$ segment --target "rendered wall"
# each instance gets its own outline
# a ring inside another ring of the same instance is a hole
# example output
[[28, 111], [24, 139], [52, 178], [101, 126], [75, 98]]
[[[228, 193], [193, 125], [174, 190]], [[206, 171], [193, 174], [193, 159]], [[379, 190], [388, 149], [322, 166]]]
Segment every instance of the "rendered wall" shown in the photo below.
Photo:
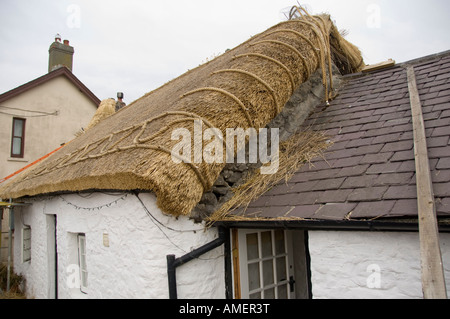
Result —
[[[34, 200], [32, 207], [23, 209], [15, 214], [16, 231], [15, 242], [15, 271], [25, 276], [28, 296], [38, 298], [50, 298], [54, 296], [52, 258], [53, 245], [51, 240], [54, 235], [51, 228], [52, 213], [57, 215], [58, 287], [58, 298], [127, 298], [168, 298], [168, 288], [166, 255], [174, 254], [178, 257], [217, 238], [217, 229], [212, 229], [205, 232], [202, 225], [196, 224], [186, 218], [175, 218], [163, 215], [156, 205], [156, 197], [151, 194], [139, 194], [152, 216], [147, 214], [138, 200], [134, 195], [111, 195], [95, 193], [91, 195], [67, 195]], [[177, 269], [178, 298], [225, 298], [223, 246]], [[77, 287], [71, 288], [74, 284], [74, 267], [77, 263], [76, 233], [85, 233], [87, 244], [88, 294], [82, 294]], [[32, 262], [21, 263], [21, 231], [23, 223], [32, 227]], [[109, 241], [109, 247], [105, 247], [105, 233]], [[85, 208], [97, 208], [89, 210]]]
[[[311, 259], [312, 287], [313, 297], [317, 299], [416, 299], [423, 298], [421, 280], [419, 237], [418, 233], [389, 233], [355, 232], [330, 232], [310, 231], [309, 236], [309, 247]], [[447, 289], [450, 293], [450, 234], [441, 234], [440, 241], [446, 278]]]

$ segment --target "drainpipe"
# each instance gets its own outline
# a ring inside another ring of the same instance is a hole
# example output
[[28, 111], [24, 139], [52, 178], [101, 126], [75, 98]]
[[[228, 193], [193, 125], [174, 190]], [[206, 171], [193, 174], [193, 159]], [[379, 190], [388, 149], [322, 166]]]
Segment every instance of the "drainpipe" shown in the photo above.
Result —
[[11, 291], [10, 290], [10, 276], [11, 268], [12, 248], [12, 232], [14, 229], [14, 208], [12, 204], [12, 199], [10, 199], [9, 214], [9, 226], [8, 247], [8, 255], [7, 276], [7, 292]]
[[175, 255], [167, 255], [167, 270], [168, 274], [169, 296], [170, 299], [177, 299], [176, 269], [176, 268], [181, 266], [189, 262], [194, 259], [198, 258], [208, 252], [222, 245], [226, 242], [226, 229], [221, 227], [219, 229], [219, 237], [213, 241], [183, 256], [178, 258], [175, 257]]

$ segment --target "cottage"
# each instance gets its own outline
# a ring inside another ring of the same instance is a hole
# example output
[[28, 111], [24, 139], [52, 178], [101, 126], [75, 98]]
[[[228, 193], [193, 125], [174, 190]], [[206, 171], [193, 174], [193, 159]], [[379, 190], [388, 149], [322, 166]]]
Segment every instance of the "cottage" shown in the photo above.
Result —
[[[39, 298], [262, 298], [266, 299], [325, 298], [422, 298], [421, 265], [416, 178], [413, 120], [410, 97], [416, 93], [420, 96], [429, 152], [428, 157], [434, 191], [433, 202], [439, 217], [441, 256], [448, 279], [450, 260], [448, 225], [450, 178], [448, 174], [449, 126], [449, 52], [377, 70], [365, 69], [359, 50], [342, 38], [328, 15], [311, 16], [298, 7], [300, 14], [252, 38], [247, 42], [150, 93], [103, 120], [45, 161], [28, 170], [0, 190], [0, 196], [29, 204], [24, 207], [14, 207], [16, 238], [15, 253], [22, 258], [15, 261], [15, 270], [26, 277], [27, 295]], [[193, 133], [195, 122], [201, 120], [204, 129], [217, 128], [224, 134], [227, 128], [279, 128], [279, 144], [278, 171], [268, 175], [261, 174], [262, 163], [195, 163], [195, 149], [190, 159], [172, 149], [179, 141], [171, 139], [171, 131], [184, 128]], [[408, 85], [413, 74], [417, 84], [417, 91]]]

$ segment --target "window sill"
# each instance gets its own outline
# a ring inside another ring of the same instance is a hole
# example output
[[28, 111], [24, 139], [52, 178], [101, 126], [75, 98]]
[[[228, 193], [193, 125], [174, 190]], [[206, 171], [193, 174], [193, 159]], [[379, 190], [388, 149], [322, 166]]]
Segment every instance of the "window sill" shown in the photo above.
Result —
[[9, 157], [7, 160], [7, 161], [12, 162], [19, 162], [28, 163], [29, 161], [29, 160], [22, 158], [15, 158]]

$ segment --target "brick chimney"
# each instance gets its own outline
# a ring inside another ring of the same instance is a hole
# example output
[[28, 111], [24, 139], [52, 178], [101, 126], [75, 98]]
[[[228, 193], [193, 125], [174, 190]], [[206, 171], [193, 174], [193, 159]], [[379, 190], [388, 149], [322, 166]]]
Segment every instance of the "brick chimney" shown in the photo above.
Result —
[[49, 62], [48, 73], [64, 66], [68, 68], [71, 72], [73, 67], [73, 62], [74, 48], [69, 45], [69, 41], [65, 40], [61, 44], [61, 37], [58, 33], [55, 37], [55, 41], [51, 45], [49, 49]]

